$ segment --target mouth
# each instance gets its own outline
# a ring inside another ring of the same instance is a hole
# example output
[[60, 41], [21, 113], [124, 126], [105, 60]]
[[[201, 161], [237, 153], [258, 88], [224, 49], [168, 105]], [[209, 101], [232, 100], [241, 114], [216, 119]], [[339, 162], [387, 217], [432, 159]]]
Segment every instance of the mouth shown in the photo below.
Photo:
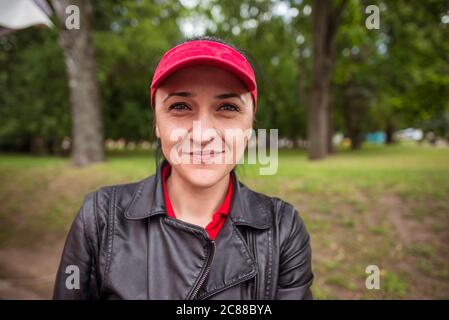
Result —
[[191, 157], [191, 158], [196, 159], [202, 162], [206, 162], [211, 160], [215, 158], [224, 153], [224, 151], [212, 150], [202, 150], [204, 151], [184, 152], [182, 153]]

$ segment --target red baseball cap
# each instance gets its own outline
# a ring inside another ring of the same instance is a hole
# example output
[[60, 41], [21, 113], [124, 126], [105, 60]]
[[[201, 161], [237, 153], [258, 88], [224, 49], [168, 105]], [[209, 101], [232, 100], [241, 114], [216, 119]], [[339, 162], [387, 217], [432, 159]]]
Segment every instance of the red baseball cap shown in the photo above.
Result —
[[177, 45], [166, 52], [159, 62], [154, 74], [151, 85], [151, 95], [150, 100], [151, 106], [151, 110], [154, 110], [154, 98], [155, 92], [159, 85], [170, 75], [176, 71], [185, 67], [195, 65], [210, 65], [222, 68], [231, 72], [243, 81], [252, 95], [254, 103], [254, 112], [256, 111], [257, 93], [257, 85], [254, 72], [250, 64], [244, 56], [236, 50], [230, 46], [222, 43], [209, 40], [194, 40]]

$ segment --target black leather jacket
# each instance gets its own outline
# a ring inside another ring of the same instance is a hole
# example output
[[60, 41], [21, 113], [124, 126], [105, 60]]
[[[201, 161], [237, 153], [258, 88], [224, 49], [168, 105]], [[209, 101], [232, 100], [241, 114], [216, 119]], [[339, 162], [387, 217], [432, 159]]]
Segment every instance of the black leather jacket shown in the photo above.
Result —
[[310, 237], [296, 209], [290, 204], [276, 197], [270, 197], [251, 190], [238, 180], [235, 171], [231, 171], [235, 178], [231, 211], [215, 240], [211, 240], [204, 228], [170, 217], [166, 213], [161, 173], [166, 160], [157, 168], [156, 174], [134, 183], [102, 187], [88, 194], [69, 231], [56, 277], [53, 299], [258, 299], [312, 299], [310, 288], [312, 281]]

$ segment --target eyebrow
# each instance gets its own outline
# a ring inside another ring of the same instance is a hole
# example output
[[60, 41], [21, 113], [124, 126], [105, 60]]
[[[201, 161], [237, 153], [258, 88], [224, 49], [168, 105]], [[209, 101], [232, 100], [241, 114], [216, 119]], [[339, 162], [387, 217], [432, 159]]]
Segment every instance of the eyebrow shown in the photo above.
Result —
[[[245, 102], [241, 97], [239, 94], [230, 92], [231, 93], [225, 93], [217, 95], [213, 98], [220, 99], [221, 99], [234, 98], [232, 97], [238, 98], [242, 103], [246, 103]], [[189, 92], [181, 91], [183, 92], [174, 92], [170, 93], [165, 97], [163, 101], [165, 102], [168, 99], [173, 96], [190, 97], [196, 96], [196, 94]]]
[[245, 102], [241, 97], [241, 96], [235, 93], [223, 93], [225, 94], [216, 95], [215, 98], [218, 99], [225, 99], [234, 97], [239, 99], [244, 105], [245, 103]]
[[197, 95], [189, 92], [184, 92], [184, 91], [182, 92], [174, 92], [170, 93], [165, 97], [163, 101], [165, 102], [167, 99], [173, 96], [189, 97]]

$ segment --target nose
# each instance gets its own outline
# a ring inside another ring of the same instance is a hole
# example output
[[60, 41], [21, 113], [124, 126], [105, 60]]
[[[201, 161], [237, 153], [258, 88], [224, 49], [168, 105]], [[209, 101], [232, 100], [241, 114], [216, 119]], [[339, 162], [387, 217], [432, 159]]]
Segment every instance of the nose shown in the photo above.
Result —
[[209, 110], [203, 110], [198, 113], [193, 122], [192, 127], [192, 133], [191, 137], [193, 145], [193, 148], [202, 149], [211, 142], [218, 137], [218, 131], [215, 126], [215, 122]]

